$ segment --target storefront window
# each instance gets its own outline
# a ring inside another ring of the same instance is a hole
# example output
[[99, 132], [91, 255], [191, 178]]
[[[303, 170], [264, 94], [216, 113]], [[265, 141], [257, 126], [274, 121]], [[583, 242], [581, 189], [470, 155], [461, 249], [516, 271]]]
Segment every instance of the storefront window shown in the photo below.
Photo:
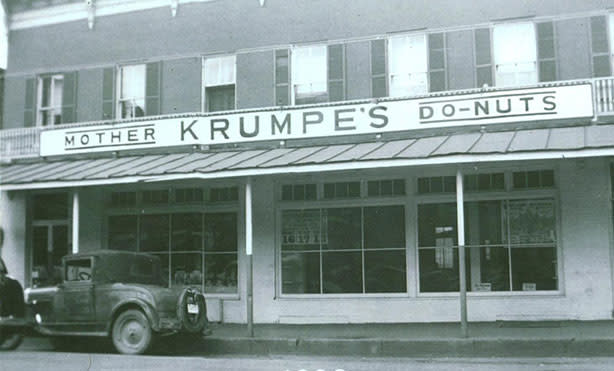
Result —
[[[536, 199], [534, 200], [501, 200], [470, 202], [465, 202], [465, 224], [467, 287], [469, 291], [511, 291], [557, 290], [557, 263], [554, 203], [552, 199]], [[455, 203], [420, 204], [418, 209], [419, 227], [419, 250], [420, 288], [421, 292], [455, 292], [459, 290], [458, 254]]]
[[382, 206], [380, 207], [362, 207], [295, 210], [284, 210], [282, 216], [282, 293], [287, 294], [377, 293], [386, 292], [406, 292], [404, 208], [400, 206]]

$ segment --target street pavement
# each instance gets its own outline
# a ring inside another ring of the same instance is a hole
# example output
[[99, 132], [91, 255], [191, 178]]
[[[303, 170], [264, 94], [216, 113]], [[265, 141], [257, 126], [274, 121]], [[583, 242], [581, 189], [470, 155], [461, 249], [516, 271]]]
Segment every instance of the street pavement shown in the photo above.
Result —
[[213, 356], [209, 357], [195, 356], [191, 357], [169, 356], [132, 356], [111, 354], [71, 353], [39, 351], [0, 352], [0, 371], [51, 370], [81, 371], [110, 370], [171, 370], [260, 371], [362, 371], [383, 370], [387, 371], [418, 370], [429, 371], [433, 370], [454, 371], [458, 370], [497, 371], [517, 370], [522, 371], [551, 371], [582, 370], [593, 371], [614, 370], [614, 358], [430, 358], [400, 358], [318, 357], [280, 356], [271, 357], [257, 356]]

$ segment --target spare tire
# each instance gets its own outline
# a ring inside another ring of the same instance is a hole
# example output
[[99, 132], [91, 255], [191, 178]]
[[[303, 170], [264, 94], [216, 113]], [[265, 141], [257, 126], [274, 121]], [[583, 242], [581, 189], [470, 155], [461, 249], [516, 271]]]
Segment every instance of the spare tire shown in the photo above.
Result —
[[183, 290], [179, 297], [177, 305], [177, 315], [182, 325], [182, 329], [187, 332], [194, 333], [201, 332], [207, 323], [207, 313], [205, 300], [203, 295], [197, 290], [190, 288], [188, 288]]

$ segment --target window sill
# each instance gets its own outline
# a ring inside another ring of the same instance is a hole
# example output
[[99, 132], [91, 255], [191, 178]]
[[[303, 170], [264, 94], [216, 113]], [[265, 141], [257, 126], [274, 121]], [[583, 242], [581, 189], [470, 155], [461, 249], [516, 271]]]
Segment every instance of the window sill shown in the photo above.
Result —
[[[545, 290], [543, 291], [502, 291], [494, 292], [496, 291], [486, 292], [467, 292], [467, 297], [480, 298], [489, 298], [512, 297], [564, 297], [563, 292], [558, 290]], [[451, 292], [449, 293], [418, 293], [417, 298], [439, 298], [443, 299], [452, 298], [459, 298], [459, 292]]]
[[336, 300], [351, 299], [376, 299], [380, 298], [389, 299], [396, 299], [401, 298], [408, 299], [413, 298], [407, 293], [372, 293], [370, 294], [287, 294], [281, 295], [276, 299], [281, 300], [291, 300], [318, 299], [323, 300], [332, 299]]

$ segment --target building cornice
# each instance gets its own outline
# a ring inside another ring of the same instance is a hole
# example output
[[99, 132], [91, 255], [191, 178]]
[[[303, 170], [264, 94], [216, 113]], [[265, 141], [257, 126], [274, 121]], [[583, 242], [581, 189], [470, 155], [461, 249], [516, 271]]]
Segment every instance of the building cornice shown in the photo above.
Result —
[[8, 30], [15, 30], [31, 28], [82, 20], [86, 21], [89, 27], [93, 27], [94, 17], [114, 15], [163, 7], [168, 7], [172, 17], [176, 14], [180, 4], [191, 3], [220, 1], [218, 0], [150, 0], [146, 1], [138, 0], [88, 0], [83, 2], [50, 6], [38, 9], [33, 9], [19, 12], [9, 15]]

